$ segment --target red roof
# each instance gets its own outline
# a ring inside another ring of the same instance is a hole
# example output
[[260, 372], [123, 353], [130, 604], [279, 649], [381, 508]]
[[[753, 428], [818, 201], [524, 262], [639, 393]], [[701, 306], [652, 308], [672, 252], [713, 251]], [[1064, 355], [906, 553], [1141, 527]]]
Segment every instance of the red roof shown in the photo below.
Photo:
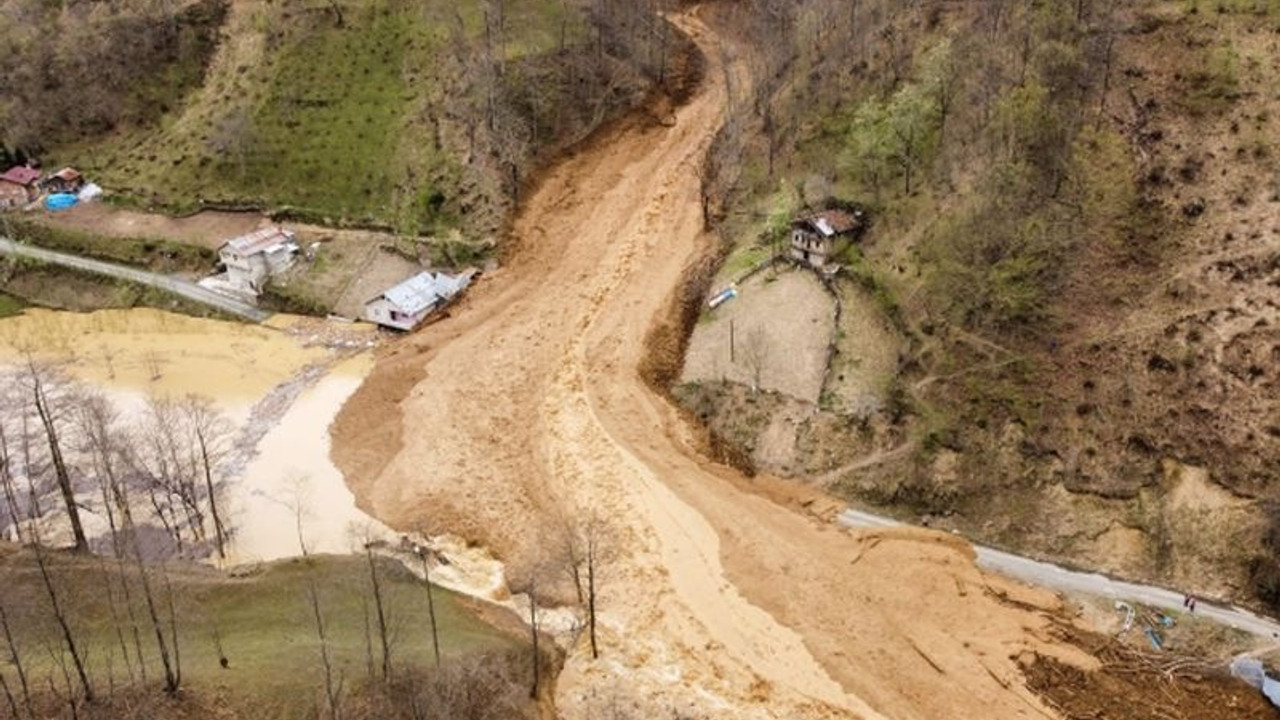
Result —
[[15, 166], [0, 176], [0, 180], [5, 181], [24, 186], [28, 186], [36, 182], [40, 176], [40, 171], [35, 169], [22, 166]]

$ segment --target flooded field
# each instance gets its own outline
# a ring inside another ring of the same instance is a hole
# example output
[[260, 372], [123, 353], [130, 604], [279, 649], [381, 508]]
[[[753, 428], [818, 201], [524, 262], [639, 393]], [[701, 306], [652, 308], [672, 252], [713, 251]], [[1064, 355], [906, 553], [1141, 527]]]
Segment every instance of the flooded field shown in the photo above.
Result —
[[[158, 409], [185, 407], [191, 397], [207, 398], [224, 427], [215, 469], [223, 521], [229, 533], [225, 563], [278, 559], [308, 552], [346, 552], [366, 538], [383, 536], [386, 530], [358, 509], [342, 475], [329, 460], [329, 424], [348, 396], [356, 390], [371, 366], [370, 351], [378, 336], [369, 328], [282, 316], [263, 326], [199, 319], [147, 309], [80, 314], [35, 310], [0, 320], [0, 372], [6, 373], [7, 405], [0, 407], [9, 437], [34, 425], [35, 413], [23, 412], [22, 379], [32, 364], [66, 379], [67, 395], [59, 400], [62, 441], [71, 462], [84, 527], [92, 542], [104, 542], [111, 528], [102, 493], [90, 477], [102, 462], [88, 448], [93, 434], [80, 423], [93, 395], [109, 404], [121, 433], [155, 445]], [[152, 462], [136, 461], [153, 484], [188, 470], [193, 496], [203, 492], [197, 463], [184, 463], [172, 448]], [[134, 501], [165, 524], [166, 508], [173, 526], [192, 525], [181, 503], [142, 502], [142, 489], [135, 489]], [[50, 484], [48, 466], [37, 457], [17, 466], [27, 471], [27, 482]], [[71, 537], [71, 528], [59, 519], [49, 521], [49, 531]]]

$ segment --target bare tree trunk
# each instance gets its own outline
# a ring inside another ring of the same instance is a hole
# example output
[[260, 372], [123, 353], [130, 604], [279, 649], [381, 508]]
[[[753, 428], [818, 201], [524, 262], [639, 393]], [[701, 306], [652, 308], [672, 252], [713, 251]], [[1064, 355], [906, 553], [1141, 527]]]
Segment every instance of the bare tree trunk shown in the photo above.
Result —
[[381, 583], [371, 545], [366, 544], [366, 555], [369, 567], [371, 583], [375, 605], [382, 656], [381, 661], [381, 670], [384, 682], [390, 682], [392, 667], [391, 649], [388, 626]]
[[7, 647], [9, 651], [9, 660], [14, 667], [19, 681], [19, 688], [21, 692], [24, 706], [32, 719], [36, 716], [33, 708], [27, 674], [20, 655], [17, 643], [13, 636], [4, 607], [0, 604], [0, 627], [3, 631]]
[[40, 371], [32, 360], [28, 362], [34, 403], [45, 431], [58, 485], [66, 508], [68, 518], [71, 523], [76, 552], [88, 552], [88, 544], [81, 521], [69, 472], [62, 453], [59, 437]]
[[596, 607], [597, 603], [596, 580], [596, 571], [598, 556], [598, 540], [594, 529], [588, 533], [587, 560], [588, 604], [589, 635], [592, 654], [592, 659], [598, 659], [599, 655], [597, 632], [597, 618]]
[[3, 689], [6, 700], [9, 707], [11, 716], [16, 719], [20, 719], [21, 716], [14, 696], [4, 675], [0, 675], [0, 689]]
[[125, 636], [117, 606], [114, 589], [103, 557], [98, 556], [99, 569], [108, 603], [112, 627], [115, 631], [131, 685], [134, 681], [134, 673]]
[[225, 561], [226, 557], [226, 535], [225, 528], [218, 509], [217, 494], [214, 485], [212, 469], [206, 437], [202, 431], [196, 430], [201, 454], [208, 502], [214, 525], [216, 548], [219, 558]]
[[181, 686], [181, 653], [177, 627], [177, 614], [174, 593], [166, 567], [162, 561], [161, 571], [166, 590], [169, 619], [170, 640], [173, 652], [173, 693]]
[[434, 655], [437, 669], [441, 663], [437, 620], [435, 611], [433, 590], [431, 585], [428, 560], [426, 548], [419, 546], [418, 552], [422, 565], [424, 577], [424, 583], [427, 595], [430, 625]]
[[[165, 676], [164, 690], [171, 694], [176, 692], [180, 685], [180, 678], [174, 671], [160, 616], [145, 565], [140, 541], [137, 534], [131, 511], [127, 489], [124, 483], [118, 483], [115, 489], [115, 494], [125, 522], [125, 530], [129, 535], [132, 542], [133, 558], [139, 577], [139, 581], [142, 588], [150, 622], [155, 636]], [[141, 651], [139, 647], [139, 656], [141, 660]], [[145, 679], [145, 668], [143, 674]]]
[[325, 678], [325, 688], [330, 720], [340, 720], [340, 697], [342, 682], [341, 678], [335, 684], [333, 665], [327, 638], [327, 634], [314, 577], [308, 573], [308, 600], [311, 607], [317, 635], [320, 643], [320, 656]]
[[369, 610], [368, 597], [362, 595], [362, 603], [364, 626], [364, 630], [367, 680], [373, 681], [375, 674], [375, 664], [373, 656], [373, 645], [371, 621]]
[[19, 544], [25, 543], [21, 522], [22, 515], [18, 509], [17, 496], [13, 483], [12, 458], [8, 443], [8, 439], [2, 421], [0, 421], [0, 489], [3, 493], [11, 524], [14, 528], [15, 537]]
[[66, 614], [61, 604], [44, 556], [45, 551], [38, 540], [33, 545], [40, 574], [50, 602], [50, 606], [60, 630], [67, 649], [71, 657], [86, 702], [94, 702], [94, 696], [79, 648], [75, 641], [74, 635], [69, 625]]
[[530, 698], [537, 699], [540, 688], [540, 673], [541, 669], [539, 643], [539, 624], [537, 612], [537, 582], [536, 577], [530, 580], [529, 591], [530, 621], [531, 642], [532, 646], [533, 678], [530, 693]]

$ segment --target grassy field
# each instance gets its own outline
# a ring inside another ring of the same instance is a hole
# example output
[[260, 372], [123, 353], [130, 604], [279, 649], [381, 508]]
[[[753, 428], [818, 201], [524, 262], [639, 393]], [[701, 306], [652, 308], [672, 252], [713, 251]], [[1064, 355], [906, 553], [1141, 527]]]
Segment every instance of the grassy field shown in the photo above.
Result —
[[10, 295], [0, 292], [0, 318], [12, 317], [21, 314], [26, 305], [19, 299]]
[[[366, 677], [366, 618], [373, 629], [375, 660], [380, 657], [376, 632], [377, 620], [370, 593], [369, 569], [363, 557], [327, 556], [271, 564], [247, 577], [231, 579], [206, 568], [174, 568], [168, 572], [175, 591], [184, 685], [209, 696], [232, 690], [236, 699], [269, 710], [269, 717], [305, 717], [323, 682], [314, 619], [308, 599], [309, 577], [315, 581], [336, 668], [350, 685]], [[52, 571], [75, 632], [88, 657], [91, 674], [98, 685], [105, 687], [111, 674], [119, 684], [126, 674], [105, 588], [111, 585], [120, 618], [125, 618], [118, 577], [109, 577], [95, 560], [55, 556]], [[50, 648], [60, 647], [42, 584], [30, 555], [9, 550], [0, 556], [0, 597], [26, 655], [28, 672], [40, 678], [54, 670]], [[425, 588], [414, 576], [392, 561], [379, 561], [393, 643], [393, 664], [401, 669], [428, 668], [434, 665]], [[435, 598], [442, 653], [447, 659], [519, 648], [521, 642], [479, 619], [457, 595], [437, 588]], [[162, 674], [149, 626], [144, 624], [142, 639], [152, 683]], [[138, 621], [143, 624], [146, 614], [137, 581], [130, 582]], [[163, 581], [157, 571], [151, 580], [163, 596]], [[218, 642], [230, 665], [220, 668]]]
[[[119, 132], [106, 138], [58, 150], [55, 161], [79, 165], [115, 194], [116, 201], [182, 213], [207, 203], [268, 208], [322, 223], [388, 227], [407, 234], [431, 232], [457, 225], [463, 203], [457, 199], [465, 184], [456, 131], [442, 139], [440, 120], [459, 83], [454, 55], [460, 41], [474, 57], [484, 32], [482, 1], [464, 0], [446, 7], [427, 8], [401, 0], [351, 0], [342, 3], [341, 24], [328, 7], [288, 0], [263, 6], [234, 5], [224, 28], [224, 47], [209, 70], [204, 85], [156, 125]], [[556, 49], [563, 33], [571, 40], [582, 33], [579, 16], [558, 0], [532, 0], [509, 5], [504, 57], [510, 62]], [[460, 107], [474, 117], [479, 110]]]

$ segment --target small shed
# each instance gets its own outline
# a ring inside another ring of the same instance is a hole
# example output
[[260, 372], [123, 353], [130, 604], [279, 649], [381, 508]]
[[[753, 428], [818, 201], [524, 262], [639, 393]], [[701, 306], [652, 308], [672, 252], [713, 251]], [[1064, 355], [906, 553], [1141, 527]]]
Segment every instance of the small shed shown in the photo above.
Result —
[[77, 194], [84, 183], [81, 173], [72, 167], [65, 167], [43, 180], [43, 188], [52, 193], [60, 193]]
[[365, 320], [386, 327], [401, 330], [411, 330], [431, 314], [453, 300], [471, 283], [471, 273], [453, 276], [427, 271], [409, 278], [365, 303]]
[[279, 227], [268, 227], [227, 241], [219, 249], [219, 257], [226, 270], [226, 279], [233, 289], [257, 295], [261, 293], [270, 277], [282, 273], [292, 265], [299, 251], [295, 233]]
[[825, 266], [835, 256], [842, 252], [863, 229], [863, 213], [859, 210], [850, 211], [838, 209], [819, 212], [796, 220], [792, 224], [790, 255], [794, 260], [818, 268]]
[[0, 175], [0, 208], [16, 207], [25, 205], [35, 199], [38, 194], [38, 183], [40, 176], [40, 170], [24, 166], [15, 166]]

